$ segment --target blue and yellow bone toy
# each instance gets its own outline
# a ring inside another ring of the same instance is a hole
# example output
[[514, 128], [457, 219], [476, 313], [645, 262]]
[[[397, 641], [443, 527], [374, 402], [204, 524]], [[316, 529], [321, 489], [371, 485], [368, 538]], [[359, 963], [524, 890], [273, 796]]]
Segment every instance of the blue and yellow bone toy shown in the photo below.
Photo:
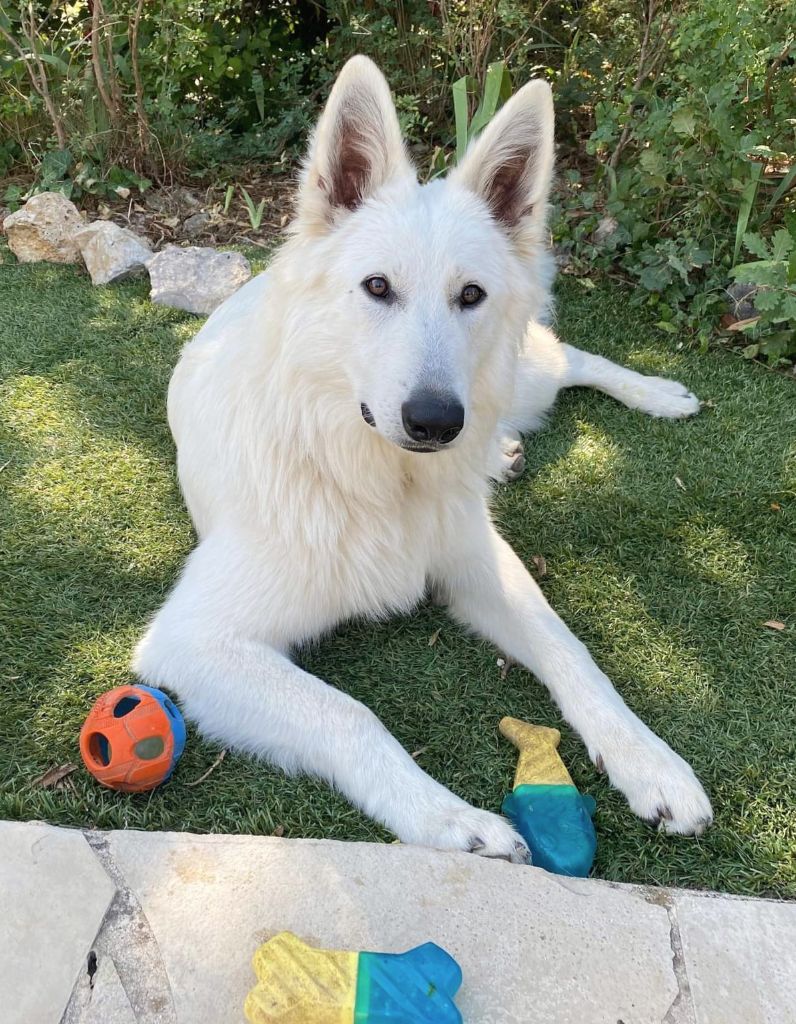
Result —
[[503, 800], [502, 810], [511, 819], [529, 847], [533, 865], [557, 874], [585, 877], [590, 871], [596, 851], [596, 836], [591, 818], [595, 809], [594, 799], [579, 793], [558, 753], [560, 734], [556, 729], [529, 724], [507, 716], [499, 722], [500, 733], [518, 748], [519, 756], [512, 793]]
[[415, 1024], [462, 1024], [462, 1017], [452, 1001], [462, 982], [461, 968], [448, 953], [430, 941], [401, 954], [320, 950], [307, 945], [291, 932], [281, 932], [259, 947], [254, 954], [253, 967], [259, 981], [246, 998], [244, 1012], [250, 1024]]

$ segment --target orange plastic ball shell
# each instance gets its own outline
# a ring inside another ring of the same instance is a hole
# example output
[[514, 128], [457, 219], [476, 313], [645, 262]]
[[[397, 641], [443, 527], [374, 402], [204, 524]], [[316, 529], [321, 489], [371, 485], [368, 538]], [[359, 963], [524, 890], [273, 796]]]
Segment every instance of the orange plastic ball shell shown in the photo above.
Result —
[[[168, 777], [173, 766], [174, 740], [171, 723], [164, 709], [154, 696], [133, 685], [124, 685], [109, 691], [101, 696], [88, 714], [80, 734], [80, 749], [82, 758], [89, 772], [104, 786], [124, 792], [135, 793], [153, 789]], [[119, 717], [118, 708], [123, 697], [136, 702], [128, 712]]]

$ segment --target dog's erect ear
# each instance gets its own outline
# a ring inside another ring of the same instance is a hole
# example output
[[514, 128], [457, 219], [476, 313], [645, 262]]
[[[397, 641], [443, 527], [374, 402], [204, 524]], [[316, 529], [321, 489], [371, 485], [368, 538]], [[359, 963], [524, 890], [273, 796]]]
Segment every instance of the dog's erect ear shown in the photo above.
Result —
[[450, 175], [452, 180], [480, 195], [487, 203], [495, 218], [511, 232], [521, 229], [523, 221], [539, 207], [544, 208], [551, 181], [553, 165], [554, 115], [551, 89], [545, 81], [535, 80], [525, 85], [502, 107], [483, 131], [470, 145], [461, 163]]
[[316, 229], [327, 229], [339, 211], [355, 209], [377, 189], [395, 176], [409, 175], [414, 178], [414, 171], [406, 154], [395, 109], [387, 82], [375, 64], [365, 56], [355, 56], [347, 62], [338, 76], [312, 138], [299, 193], [299, 221]]

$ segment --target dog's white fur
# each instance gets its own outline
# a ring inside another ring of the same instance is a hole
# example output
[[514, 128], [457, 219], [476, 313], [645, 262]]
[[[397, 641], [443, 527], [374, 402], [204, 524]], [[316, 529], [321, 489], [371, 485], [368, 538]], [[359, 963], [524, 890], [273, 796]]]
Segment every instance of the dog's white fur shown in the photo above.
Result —
[[[652, 415], [679, 417], [697, 412], [699, 402], [679, 384], [638, 374], [560, 343], [540, 322], [547, 310], [552, 271], [545, 245], [546, 201], [553, 165], [553, 108], [548, 85], [532, 81], [509, 100], [447, 179], [420, 186], [406, 156], [387, 84], [372, 62], [357, 56], [342, 69], [317, 128], [304, 171], [292, 235], [267, 272], [247, 284], [216, 311], [182, 354], [169, 389], [169, 420], [177, 446], [179, 477], [200, 540], [176, 586], [137, 648], [134, 667], [146, 681], [173, 689], [203, 734], [292, 770], [321, 776], [404, 841], [524, 860], [524, 843], [502, 817], [470, 806], [426, 775], [366, 707], [295, 666], [291, 650], [355, 616], [380, 616], [413, 608], [430, 586], [443, 595], [456, 619], [481, 633], [542, 680], [601, 768], [638, 814], [678, 833], [698, 833], [711, 821], [711, 804], [689, 766], [629, 710], [582, 645], [552, 611], [536, 584], [489, 519], [488, 480], [517, 462], [516, 432], [537, 427], [562, 386], [592, 386]], [[420, 386], [457, 396], [467, 412], [461, 436], [433, 455], [407, 450], [400, 406]], [[360, 284], [372, 274], [388, 278], [395, 302], [377, 301]], [[455, 300], [468, 283], [478, 283], [487, 297], [472, 309]], [[359, 412], [363, 403], [371, 410], [373, 426]]]

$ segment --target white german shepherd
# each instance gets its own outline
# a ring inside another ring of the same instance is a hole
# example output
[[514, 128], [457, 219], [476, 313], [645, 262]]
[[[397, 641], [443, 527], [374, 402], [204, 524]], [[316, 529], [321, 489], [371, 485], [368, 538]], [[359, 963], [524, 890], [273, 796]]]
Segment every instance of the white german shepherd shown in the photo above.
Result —
[[389, 88], [373, 62], [357, 56], [342, 69], [311, 142], [290, 237], [268, 269], [225, 302], [185, 348], [170, 384], [167, 413], [177, 446], [180, 483], [200, 540], [175, 588], [138, 646], [133, 667], [147, 682], [172, 689], [205, 735], [281, 766], [321, 777], [405, 842], [524, 861], [528, 850], [503, 817], [471, 806], [426, 775], [368, 708], [295, 666], [290, 651], [355, 616], [379, 617], [413, 608], [431, 586], [458, 620], [485, 636], [542, 680], [591, 755], [639, 816], [678, 834], [699, 834], [712, 820], [711, 804], [690, 767], [630, 711], [583, 646], [561, 621], [489, 518], [489, 478], [516, 473], [522, 460], [516, 433], [538, 427], [562, 386], [591, 386], [651, 415], [680, 418], [698, 412], [699, 401], [679, 383], [638, 374], [559, 342], [540, 322], [547, 310], [552, 271], [546, 244], [546, 205], [553, 167], [553, 107], [549, 85], [531, 81], [508, 101], [446, 179], [420, 186], [405, 151]]

